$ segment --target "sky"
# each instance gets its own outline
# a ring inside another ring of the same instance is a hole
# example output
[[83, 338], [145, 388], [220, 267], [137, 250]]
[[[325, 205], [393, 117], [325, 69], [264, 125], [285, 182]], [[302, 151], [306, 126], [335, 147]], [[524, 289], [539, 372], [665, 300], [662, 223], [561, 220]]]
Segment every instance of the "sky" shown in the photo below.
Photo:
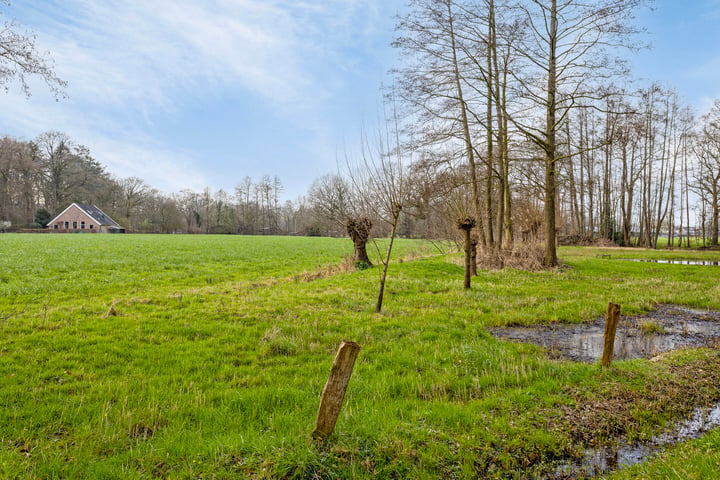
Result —
[[[371, 129], [381, 107], [380, 87], [393, 82], [389, 71], [399, 60], [390, 44], [394, 36], [395, 16], [405, 8], [406, 0], [15, 0], [8, 6], [0, 4], [3, 16], [36, 33], [39, 50], [50, 52], [57, 75], [68, 82], [67, 98], [56, 100], [40, 80], [31, 82], [32, 97], [26, 98], [17, 84], [1, 95], [0, 134], [31, 140], [47, 130], [63, 131], [75, 141], [90, 148], [91, 154], [117, 178], [136, 176], [165, 193], [208, 188], [230, 192], [246, 177], [278, 176], [284, 188], [283, 199], [292, 200], [306, 193], [315, 178], [338, 170], [338, 159], [359, 140], [363, 128]], [[688, 104], [702, 111], [720, 92], [720, 0], [656, 0], [654, 11], [639, 12], [637, 23], [650, 31], [644, 38], [653, 48], [630, 57], [633, 71], [645, 83], [653, 81], [676, 89]]]

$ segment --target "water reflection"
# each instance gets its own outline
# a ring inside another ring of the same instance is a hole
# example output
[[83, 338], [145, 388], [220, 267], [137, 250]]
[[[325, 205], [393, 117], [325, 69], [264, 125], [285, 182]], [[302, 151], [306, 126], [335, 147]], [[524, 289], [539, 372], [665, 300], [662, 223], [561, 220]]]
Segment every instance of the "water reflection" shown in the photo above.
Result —
[[691, 265], [714, 266], [720, 266], [720, 260], [708, 260], [686, 259], [641, 259], [623, 258], [622, 260], [637, 262], [668, 264]]
[[[720, 338], [720, 313], [666, 305], [649, 314], [631, 318], [622, 318], [617, 328], [613, 359], [651, 358], [674, 349], [703, 346], [713, 339]], [[499, 338], [537, 344], [571, 360], [592, 362], [601, 359], [603, 347], [604, 321], [599, 321], [592, 324], [500, 328], [492, 330], [492, 334]]]

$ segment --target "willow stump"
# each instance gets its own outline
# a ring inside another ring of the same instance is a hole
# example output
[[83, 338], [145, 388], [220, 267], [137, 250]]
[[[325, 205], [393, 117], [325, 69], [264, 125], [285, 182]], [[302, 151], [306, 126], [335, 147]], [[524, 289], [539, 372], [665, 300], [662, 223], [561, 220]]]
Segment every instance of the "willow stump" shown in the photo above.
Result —
[[345, 225], [347, 232], [354, 244], [354, 260], [356, 264], [360, 262], [367, 264], [369, 266], [373, 266], [367, 254], [366, 245], [369, 239], [372, 226], [372, 222], [366, 217], [359, 217], [357, 218], [350, 218], [346, 219]]
[[471, 286], [471, 278], [474, 269], [472, 252], [473, 248], [471, 235], [471, 231], [476, 225], [476, 221], [474, 217], [464, 217], [457, 219], [456, 223], [458, 228], [463, 231], [464, 235], [465, 267], [464, 265], [464, 288], [468, 290]]

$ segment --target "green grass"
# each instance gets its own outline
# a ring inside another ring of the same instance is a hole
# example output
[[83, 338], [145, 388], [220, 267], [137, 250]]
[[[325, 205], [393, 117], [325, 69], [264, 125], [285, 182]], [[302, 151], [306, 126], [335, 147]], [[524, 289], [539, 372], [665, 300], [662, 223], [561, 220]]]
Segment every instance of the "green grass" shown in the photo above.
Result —
[[639, 329], [644, 335], [658, 335], [667, 333], [666, 329], [660, 325], [655, 322], [650, 320], [640, 322]]
[[[558, 424], [583, 399], [624, 392], [642, 399], [647, 385], [674, 378], [681, 387], [685, 379], [671, 368], [674, 362], [716, 361], [713, 350], [688, 358], [672, 356], [666, 363], [618, 362], [607, 372], [594, 365], [548, 359], [537, 347], [498, 341], [486, 332], [491, 325], [587, 321], [602, 315], [609, 300], [622, 304], [624, 313], [640, 312], [662, 301], [720, 309], [720, 274], [715, 268], [614, 261], [595, 257], [598, 249], [562, 249], [566, 268], [549, 272], [481, 271], [469, 291], [464, 291], [460, 256], [427, 256], [432, 250], [422, 242], [401, 240], [395, 258], [423, 257], [391, 264], [383, 315], [373, 314], [379, 269], [360, 271], [339, 268], [353, 252], [349, 239], [214, 236], [69, 235], [0, 235], [0, 478], [453, 478], [500, 477], [543, 468], [542, 461], [573, 452], [579, 440]], [[319, 398], [339, 343], [355, 339], [362, 348], [335, 433], [324, 446], [311, 440]], [[660, 401], [635, 407], [634, 436], [658, 427], [669, 416]]]

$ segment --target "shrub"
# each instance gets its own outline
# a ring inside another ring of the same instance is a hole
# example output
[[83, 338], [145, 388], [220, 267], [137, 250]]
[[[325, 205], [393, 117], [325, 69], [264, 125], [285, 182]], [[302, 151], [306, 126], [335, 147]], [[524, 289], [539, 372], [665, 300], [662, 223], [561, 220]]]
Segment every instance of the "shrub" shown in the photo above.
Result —
[[356, 270], [360, 271], [368, 269], [372, 267], [372, 265], [367, 262], [363, 261], [359, 261], [355, 263], [355, 266]]
[[[39, 208], [36, 212], [34, 222], [29, 228], [45, 228], [53, 218], [49, 211], [45, 208]], [[34, 227], [33, 224], [39, 224], [41, 227]]]

